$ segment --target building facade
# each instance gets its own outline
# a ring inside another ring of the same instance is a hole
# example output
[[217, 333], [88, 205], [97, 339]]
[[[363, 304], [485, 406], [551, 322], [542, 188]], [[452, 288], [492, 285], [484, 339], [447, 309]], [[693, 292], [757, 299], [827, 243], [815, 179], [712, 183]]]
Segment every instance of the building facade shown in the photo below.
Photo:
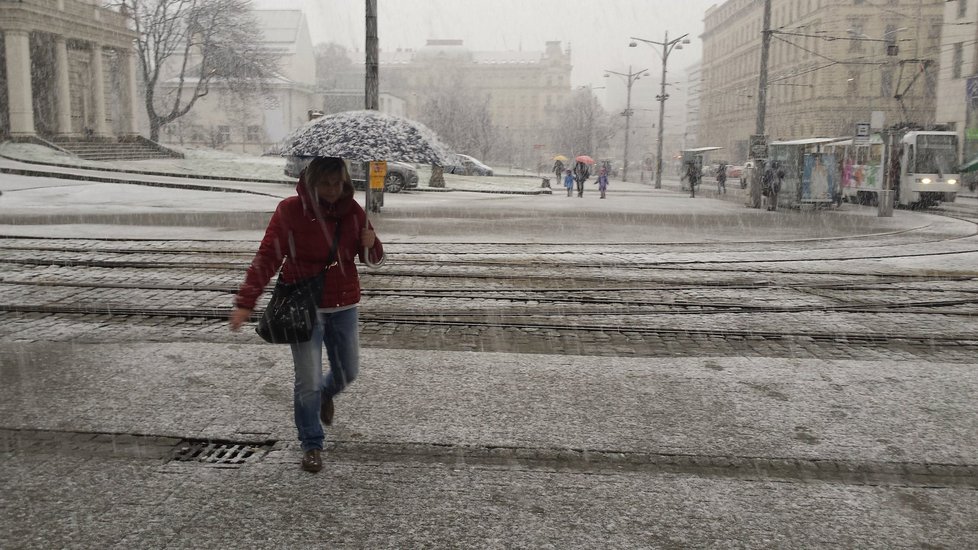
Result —
[[940, 67], [937, 90], [936, 122], [946, 125], [957, 132], [962, 149], [960, 158], [966, 162], [978, 156], [978, 0], [954, 0], [945, 3], [941, 47]]
[[[297, 10], [256, 10], [255, 16], [262, 38], [262, 47], [279, 57], [279, 74], [263, 81], [261, 90], [257, 95], [237, 96], [219, 81], [210, 83], [210, 93], [199, 99], [190, 112], [163, 127], [160, 136], [160, 143], [187, 146], [201, 146], [251, 154], [261, 154], [273, 148], [289, 133], [309, 120], [311, 112], [322, 108], [322, 98], [316, 93], [313, 49], [306, 19], [303, 13]], [[181, 83], [177, 77], [162, 82], [160, 89], [163, 94], [173, 94]], [[185, 79], [183, 83], [186, 98], [197, 80]]]
[[[559, 122], [556, 115], [567, 103], [571, 95], [570, 75], [571, 71], [570, 50], [562, 50], [560, 41], [546, 42], [544, 51], [474, 51], [465, 47], [463, 40], [452, 39], [442, 40], [429, 39], [423, 48], [379, 52], [380, 91], [402, 99], [405, 117], [423, 120], [422, 112], [426, 104], [447, 94], [462, 98], [467, 102], [486, 106], [493, 126], [501, 133], [491, 160], [511, 160], [523, 166], [531, 166], [553, 156], [552, 133]], [[353, 63], [348, 73], [335, 78], [337, 89], [325, 91], [328, 103], [334, 95], [362, 93], [364, 68], [358, 63]], [[480, 156], [480, 151], [458, 151]]]
[[[904, 122], [929, 126], [935, 122], [936, 87], [944, 2], [935, 0], [888, 0], [884, 3], [861, 0], [773, 0], [769, 57], [765, 132], [771, 140], [824, 136], [828, 137], [852, 135], [856, 122], [870, 122], [873, 111], [882, 112], [885, 126]], [[729, 161], [746, 159], [748, 137], [755, 132], [763, 23], [763, 0], [729, 0], [706, 11], [704, 25], [699, 141], [726, 148]]]
[[0, 136], [16, 138], [93, 136], [106, 137], [131, 135], [137, 131], [134, 103], [136, 96], [135, 57], [132, 50], [135, 34], [129, 29], [127, 15], [104, 7], [100, 0], [0, 0], [0, 32], [3, 36], [0, 52]]
[[683, 148], [693, 148], [707, 145], [700, 143], [699, 136], [701, 99], [702, 87], [702, 63], [696, 63], [686, 68], [686, 81], [687, 95], [685, 107], [685, 131], [683, 139]]

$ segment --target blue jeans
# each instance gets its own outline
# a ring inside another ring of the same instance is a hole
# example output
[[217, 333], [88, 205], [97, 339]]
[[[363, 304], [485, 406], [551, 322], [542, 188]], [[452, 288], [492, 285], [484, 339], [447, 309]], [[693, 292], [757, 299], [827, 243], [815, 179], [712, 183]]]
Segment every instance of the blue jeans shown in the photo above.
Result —
[[[332, 398], [345, 389], [358, 375], [359, 363], [358, 308], [354, 307], [333, 313], [320, 313], [310, 341], [291, 345], [295, 371], [294, 394], [294, 418], [303, 451], [323, 448], [324, 433], [319, 417], [321, 399]], [[325, 346], [330, 370], [323, 377], [322, 352]]]

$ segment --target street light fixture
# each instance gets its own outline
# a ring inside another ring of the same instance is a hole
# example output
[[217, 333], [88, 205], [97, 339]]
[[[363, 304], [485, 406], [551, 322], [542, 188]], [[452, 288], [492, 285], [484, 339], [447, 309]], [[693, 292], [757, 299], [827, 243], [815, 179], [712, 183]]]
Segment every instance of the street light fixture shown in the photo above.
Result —
[[[672, 40], [668, 39], [668, 31], [665, 31], [665, 39], [661, 42], [634, 37], [629, 37], [632, 41], [628, 47], [637, 47], [637, 40], [652, 45], [662, 61], [662, 68], [661, 89], [660, 93], [656, 98], [660, 103], [658, 133], [656, 162], [655, 181], [654, 187], [659, 190], [662, 186], [661, 182], [662, 170], [663, 140], [664, 131], [663, 127], [665, 102], [669, 97], [665, 90], [666, 85], [667, 63], [670, 53], [675, 49], [682, 49], [683, 45], [692, 43], [687, 37], [688, 33]], [[655, 46], [661, 47], [661, 51], [655, 48]]]
[[625, 131], [623, 160], [622, 181], [627, 181], [629, 143], [630, 123], [630, 117], [632, 116], [631, 101], [631, 91], [633, 83], [643, 76], [648, 76], [646, 69], [642, 69], [636, 72], [631, 72], [631, 66], [629, 66], [629, 73], [622, 73], [610, 70], [605, 71], [604, 77], [609, 79], [612, 74], [626, 78], [627, 84], [627, 97], [626, 108], [623, 114], [626, 118]]

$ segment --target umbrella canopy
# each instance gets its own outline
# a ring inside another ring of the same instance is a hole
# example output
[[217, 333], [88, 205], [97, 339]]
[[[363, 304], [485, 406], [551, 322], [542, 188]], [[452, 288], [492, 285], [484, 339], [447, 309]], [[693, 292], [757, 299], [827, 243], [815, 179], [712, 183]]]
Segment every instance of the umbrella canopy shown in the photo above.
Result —
[[568, 158], [566, 156], [557, 154], [559, 155], [554, 156], [552, 160], [564, 162], [568, 160]]
[[963, 173], [969, 172], [978, 171], [978, 155], [976, 157], [965, 163], [958, 170]]
[[595, 164], [595, 162], [590, 156], [586, 155], [580, 155], [576, 157], [575, 156], [575, 160], [583, 163], [591, 165]]
[[282, 141], [281, 155], [289, 157], [339, 157], [354, 161], [396, 161], [426, 164], [451, 165], [454, 156], [436, 134], [422, 124], [412, 120], [372, 110], [362, 110], [337, 113], [312, 120], [296, 130]]

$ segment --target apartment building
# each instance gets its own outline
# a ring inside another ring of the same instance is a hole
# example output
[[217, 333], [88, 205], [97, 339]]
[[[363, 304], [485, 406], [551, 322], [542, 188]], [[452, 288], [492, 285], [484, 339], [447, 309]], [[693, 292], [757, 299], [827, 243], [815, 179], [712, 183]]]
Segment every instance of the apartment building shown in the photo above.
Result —
[[[884, 126], [904, 122], [927, 125], [934, 124], [941, 35], [945, 8], [944, 0], [773, 0], [765, 133], [772, 139], [851, 135], [856, 122], [870, 122], [873, 111], [882, 112]], [[746, 157], [748, 136], [755, 132], [763, 23], [763, 0], [729, 0], [706, 11], [704, 22], [699, 142], [725, 147], [732, 162]]]

